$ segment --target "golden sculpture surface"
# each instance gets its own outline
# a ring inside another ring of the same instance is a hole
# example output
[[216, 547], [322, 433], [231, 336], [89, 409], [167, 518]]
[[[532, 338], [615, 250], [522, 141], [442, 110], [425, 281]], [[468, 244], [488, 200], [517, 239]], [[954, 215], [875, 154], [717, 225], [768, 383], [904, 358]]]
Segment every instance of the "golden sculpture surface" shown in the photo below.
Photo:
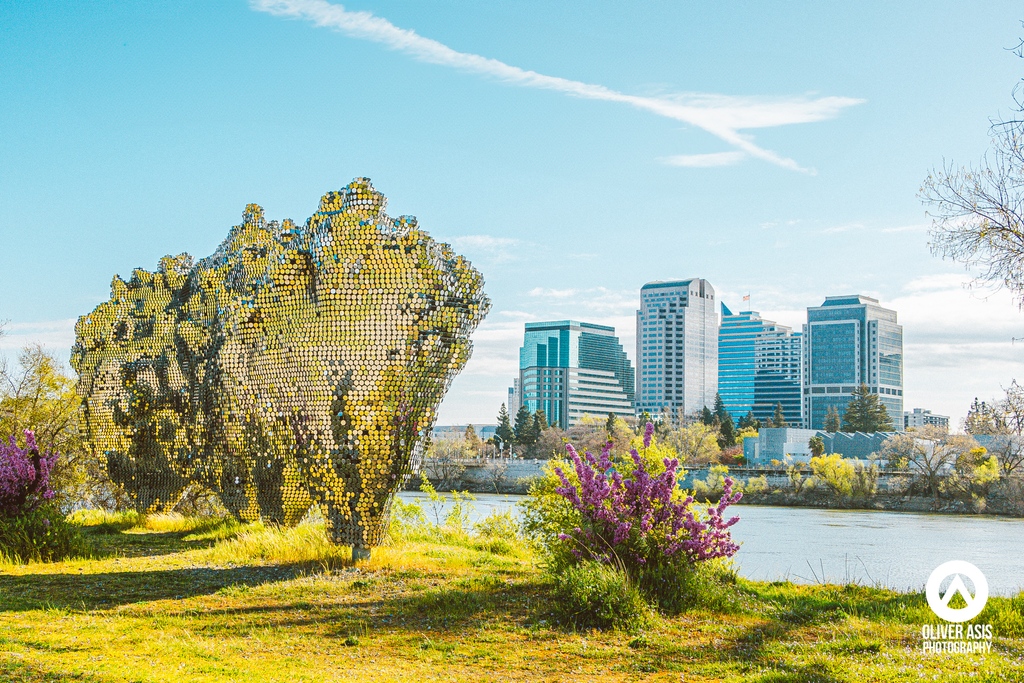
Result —
[[114, 277], [109, 300], [78, 320], [72, 363], [79, 375], [87, 442], [106, 455], [110, 477], [126, 488], [140, 512], [170, 509], [191, 485], [213, 490], [230, 511], [241, 519], [295, 524], [314, 503], [322, 512], [333, 540], [362, 550], [381, 542], [393, 496], [417, 465], [444, 392], [471, 355], [470, 335], [489, 309], [481, 274], [446, 244], [434, 242], [411, 217], [390, 218], [384, 213], [386, 199], [363, 177], [339, 191], [323, 195], [319, 209], [304, 225], [264, 220], [262, 208], [251, 204], [215, 254], [196, 263], [186, 254], [162, 259], [156, 272], [137, 269], [127, 281]]

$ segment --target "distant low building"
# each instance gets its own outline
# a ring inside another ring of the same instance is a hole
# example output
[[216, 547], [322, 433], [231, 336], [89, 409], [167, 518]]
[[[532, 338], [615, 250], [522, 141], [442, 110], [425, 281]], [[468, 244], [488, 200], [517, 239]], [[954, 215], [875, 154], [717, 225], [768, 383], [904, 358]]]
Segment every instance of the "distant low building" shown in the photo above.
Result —
[[744, 440], [744, 456], [748, 465], [757, 467], [770, 466], [773, 460], [784, 461], [788, 458], [794, 462], [808, 462], [811, 456], [809, 441], [812, 437], [819, 436], [824, 441], [824, 453], [837, 453], [846, 458], [865, 460], [881, 451], [882, 443], [897, 432], [852, 433], [838, 432], [826, 432], [819, 430], [788, 428], [761, 428], [757, 437], [749, 437]]
[[[467, 428], [470, 425], [436, 425], [431, 432], [431, 438], [435, 440], [440, 440], [457, 439], [463, 437]], [[485, 441], [493, 437], [496, 431], [497, 425], [487, 424], [478, 425], [474, 424], [473, 427], [478, 437]]]
[[932, 426], [940, 428], [948, 432], [950, 417], [934, 414], [930, 411], [919, 408], [914, 408], [913, 410], [904, 412], [904, 429]]

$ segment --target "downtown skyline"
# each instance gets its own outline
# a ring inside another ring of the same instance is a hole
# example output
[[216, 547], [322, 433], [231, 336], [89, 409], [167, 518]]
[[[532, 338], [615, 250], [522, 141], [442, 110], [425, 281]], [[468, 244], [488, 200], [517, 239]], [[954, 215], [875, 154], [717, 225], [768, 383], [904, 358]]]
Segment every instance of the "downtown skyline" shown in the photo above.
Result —
[[802, 2], [782, 8], [648, 6], [623, 17], [613, 5], [507, 7], [448, 2], [412, 7], [394, 1], [338, 6], [307, 2], [156, 4], [131, 8], [111, 4], [4, 7], [0, 12], [10, 29], [0, 59], [13, 67], [0, 74], [0, 96], [19, 105], [0, 111], [0, 236], [11, 258], [0, 271], [0, 320], [9, 320], [3, 352], [37, 340], [67, 358], [75, 319], [106, 298], [111, 276], [154, 266], [165, 253], [209, 254], [249, 201], [264, 204], [270, 218], [303, 220], [309, 200], [365, 174], [391, 199], [390, 213], [417, 215], [423, 228], [467, 256], [484, 274], [495, 307], [476, 334], [473, 358], [443, 403], [438, 423], [490, 422], [515, 370], [523, 321], [574, 318], [615, 327], [634, 364], [634, 318], [642, 283], [698, 275], [714, 282], [721, 302], [799, 329], [807, 308], [829, 295], [864, 293], [899, 311], [906, 333], [906, 408], [924, 407], [959, 421], [973, 398], [991, 399], [1020, 372], [1023, 317], [1005, 293], [971, 293], [963, 268], [928, 253], [928, 220], [915, 192], [931, 167], [974, 162], [986, 150], [988, 119], [1008, 110], [1021, 61], [1008, 52], [1023, 32], [1014, 3], [990, 3], [983, 13], [967, 2], [837, 8]]

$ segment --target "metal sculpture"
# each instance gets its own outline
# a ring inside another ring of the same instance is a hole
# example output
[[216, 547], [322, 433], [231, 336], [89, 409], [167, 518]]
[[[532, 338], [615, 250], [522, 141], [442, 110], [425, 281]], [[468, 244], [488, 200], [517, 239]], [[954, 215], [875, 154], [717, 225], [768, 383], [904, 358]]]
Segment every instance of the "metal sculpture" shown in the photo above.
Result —
[[215, 253], [195, 264], [189, 254], [162, 258], [156, 273], [137, 269], [127, 281], [115, 276], [109, 300], [78, 320], [71, 364], [77, 370], [87, 442], [105, 456], [111, 478], [126, 489], [140, 512], [169, 510], [192, 485], [214, 491], [229, 511], [241, 519], [294, 524], [315, 504], [323, 514], [331, 538], [361, 554], [382, 541], [392, 497], [418, 465], [440, 401], [471, 353], [470, 335], [489, 309], [481, 275], [468, 261], [418, 228], [415, 217], [388, 218], [385, 197], [360, 177], [340, 191], [324, 194], [318, 211], [304, 223], [265, 221], [262, 208], [252, 203]]

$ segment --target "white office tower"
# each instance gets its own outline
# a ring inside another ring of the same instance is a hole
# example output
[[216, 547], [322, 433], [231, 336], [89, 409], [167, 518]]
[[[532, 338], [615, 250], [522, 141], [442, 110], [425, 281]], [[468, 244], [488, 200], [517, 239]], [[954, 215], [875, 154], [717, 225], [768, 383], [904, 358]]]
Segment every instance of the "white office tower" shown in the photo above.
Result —
[[713, 287], [704, 279], [695, 278], [690, 280], [648, 283], [642, 287], [640, 308], [637, 312], [637, 388], [636, 403], [638, 415], [646, 411], [655, 416], [667, 410], [674, 416], [691, 415], [705, 407], [713, 408], [718, 386], [718, 310]]

